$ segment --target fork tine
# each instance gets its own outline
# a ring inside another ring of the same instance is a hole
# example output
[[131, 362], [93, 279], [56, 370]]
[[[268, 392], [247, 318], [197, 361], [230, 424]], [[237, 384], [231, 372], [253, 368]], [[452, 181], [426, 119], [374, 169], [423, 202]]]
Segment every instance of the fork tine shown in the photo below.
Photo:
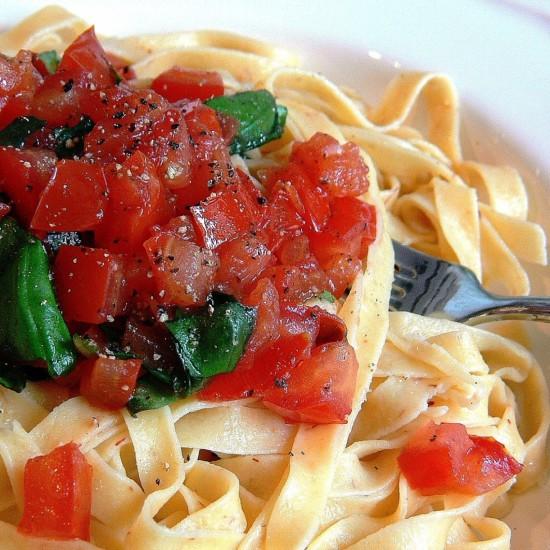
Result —
[[463, 266], [437, 259], [400, 244], [394, 241], [395, 261], [395, 275], [390, 298], [390, 310], [410, 311], [422, 315], [433, 315], [473, 324], [486, 321], [504, 319], [521, 319], [540, 320], [550, 322], [550, 297], [514, 297], [496, 296], [484, 290], [472, 271]]

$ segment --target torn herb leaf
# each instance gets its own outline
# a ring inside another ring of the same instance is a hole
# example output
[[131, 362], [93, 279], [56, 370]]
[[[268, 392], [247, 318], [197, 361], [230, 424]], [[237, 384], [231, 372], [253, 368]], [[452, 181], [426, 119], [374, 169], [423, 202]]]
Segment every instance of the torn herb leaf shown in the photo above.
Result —
[[25, 388], [26, 382], [26, 374], [23, 368], [5, 361], [0, 361], [0, 385], [19, 393]]
[[265, 144], [282, 136], [287, 115], [287, 108], [281, 105], [276, 104], [275, 99], [271, 93], [266, 90], [240, 92], [230, 96], [219, 96], [207, 101], [207, 105], [214, 109], [237, 119], [240, 123], [239, 130], [234, 138], [230, 148], [231, 154], [240, 154]]
[[26, 139], [31, 135], [45, 126], [47, 122], [32, 116], [21, 116], [16, 118], [9, 124], [5, 128], [0, 131], [0, 146], [12, 146], [18, 148], [23, 148]]
[[149, 373], [139, 379], [135, 390], [127, 405], [129, 412], [133, 415], [140, 411], [160, 408], [173, 402], [178, 398], [177, 394], [175, 394], [170, 386], [162, 383]]
[[51, 280], [47, 254], [41, 242], [28, 236], [16, 252], [10, 252], [13, 258], [0, 276], [0, 353], [14, 361], [33, 361], [39, 358], [47, 362], [50, 376], [59, 376], [67, 374], [75, 367], [76, 355], [69, 331], [57, 304]]
[[50, 50], [49, 51], [45, 51], [38, 54], [38, 58], [42, 61], [47, 71], [51, 74], [55, 73], [58, 67], [60, 62], [60, 58], [56, 50]]
[[165, 323], [176, 340], [176, 348], [183, 365], [193, 378], [207, 378], [222, 373], [231, 372], [244, 352], [245, 347], [255, 325], [256, 311], [237, 302], [227, 302], [217, 306], [211, 314], [208, 309], [197, 314], [183, 315], [178, 319]]
[[84, 114], [78, 123], [73, 127], [65, 126], [55, 128], [52, 133], [55, 141], [55, 151], [58, 157], [71, 159], [76, 156], [78, 157], [83, 154], [84, 146], [84, 136], [90, 132], [94, 126], [93, 120]]

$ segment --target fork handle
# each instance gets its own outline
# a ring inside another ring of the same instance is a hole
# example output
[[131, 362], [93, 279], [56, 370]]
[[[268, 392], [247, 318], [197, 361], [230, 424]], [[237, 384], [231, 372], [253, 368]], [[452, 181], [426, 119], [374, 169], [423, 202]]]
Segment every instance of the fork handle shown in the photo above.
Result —
[[459, 320], [470, 325], [474, 325], [486, 322], [504, 320], [533, 320], [537, 321], [550, 322], [550, 297], [502, 297], [491, 294], [491, 303], [481, 310], [471, 312], [465, 317]]

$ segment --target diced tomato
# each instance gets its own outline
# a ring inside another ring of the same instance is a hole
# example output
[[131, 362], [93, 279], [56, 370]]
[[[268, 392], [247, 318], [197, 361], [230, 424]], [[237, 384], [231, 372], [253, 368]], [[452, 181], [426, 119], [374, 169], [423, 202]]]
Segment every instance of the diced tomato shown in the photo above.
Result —
[[334, 288], [331, 282], [314, 257], [310, 255], [307, 259], [297, 265], [279, 265], [269, 268], [264, 272], [263, 276], [271, 278], [278, 291], [282, 301], [293, 303], [301, 303], [318, 295], [325, 290], [332, 293]]
[[94, 128], [85, 138], [85, 152], [105, 162], [113, 162], [122, 163], [136, 151], [141, 151], [158, 169], [158, 176], [165, 185], [171, 189], [188, 186], [190, 182], [192, 153], [186, 126], [180, 111], [170, 106], [161, 96], [150, 90], [133, 90], [120, 86], [92, 94], [87, 100], [86, 112], [97, 122]]
[[59, 302], [65, 318], [69, 320], [97, 324], [112, 320], [124, 312], [128, 304], [129, 296], [124, 271], [125, 262], [122, 256], [110, 253], [106, 249], [90, 248], [74, 246], [61, 246], [55, 260], [54, 269], [55, 285]]
[[56, 448], [48, 454], [32, 458], [27, 461], [24, 472], [24, 503], [23, 516], [18, 527], [19, 532], [32, 536], [59, 539], [75, 539], [90, 540], [91, 505], [92, 495], [92, 466], [87, 462], [86, 458], [74, 442]]
[[42, 193], [35, 213], [31, 223], [33, 229], [48, 231], [77, 231], [93, 229], [103, 219], [107, 193], [107, 186], [103, 169], [98, 165], [75, 160], [63, 160], [58, 163], [52, 179]]
[[215, 282], [216, 288], [221, 292], [241, 298], [243, 294], [261, 275], [268, 266], [274, 262], [273, 256], [262, 240], [250, 233], [222, 244], [216, 250], [220, 260], [220, 266], [216, 274]]
[[333, 287], [333, 295], [337, 298], [342, 297], [348, 288], [350, 288], [358, 274], [362, 272], [362, 262], [356, 257], [343, 254], [334, 256], [323, 264], [323, 268]]
[[220, 111], [216, 113], [222, 130], [222, 135], [224, 142], [228, 146], [230, 146], [234, 138], [237, 134], [239, 130], [240, 126], [240, 121], [233, 117]]
[[94, 405], [111, 409], [119, 409], [126, 405], [134, 391], [142, 363], [142, 359], [118, 359], [105, 357], [86, 359], [80, 383], [80, 393]]
[[214, 187], [224, 184], [238, 183], [239, 177], [231, 162], [230, 156], [224, 141], [223, 131], [215, 111], [204, 105], [199, 105], [187, 113], [185, 117], [194, 153], [191, 182], [186, 186], [182, 186], [175, 190], [178, 201], [178, 207], [182, 213], [185, 207], [194, 205], [207, 198]]
[[353, 349], [347, 342], [341, 341], [321, 345], [313, 350], [310, 357], [301, 361], [289, 372], [289, 376], [281, 381], [277, 381], [264, 393], [263, 404], [289, 420], [314, 424], [345, 423], [347, 416], [351, 412], [358, 368], [358, 363]]
[[258, 204], [239, 181], [238, 183], [222, 186], [219, 191], [213, 193], [204, 201], [190, 209], [200, 242], [209, 249], [214, 249], [223, 243], [239, 237], [244, 234], [256, 229], [258, 222]]
[[106, 52], [106, 56], [109, 62], [114, 68], [121, 77], [125, 80], [131, 80], [136, 78], [136, 74], [129, 61], [111, 52]]
[[33, 65], [32, 60], [32, 53], [23, 49], [13, 59], [0, 54], [0, 130], [13, 121], [16, 117], [30, 114], [30, 102], [37, 88], [40, 84], [42, 80], [40, 74]]
[[361, 157], [359, 146], [349, 142], [341, 146], [337, 140], [327, 134], [317, 133], [306, 142], [295, 144], [291, 156], [291, 161], [300, 165], [315, 185], [321, 185], [331, 196], [355, 196], [365, 193], [368, 189], [369, 184], [368, 175], [368, 168]]
[[316, 306], [308, 308], [317, 316], [319, 327], [315, 342], [318, 346], [326, 343], [339, 342], [346, 340], [347, 328], [345, 322], [339, 317], [328, 312], [322, 308]]
[[302, 233], [305, 223], [303, 216], [304, 211], [303, 206], [297, 192], [291, 185], [278, 183], [271, 191], [269, 195], [269, 199], [267, 217], [268, 221], [266, 229], [270, 238], [270, 249], [274, 250], [278, 248], [282, 241], [288, 238], [292, 239], [298, 236]]
[[247, 346], [246, 353], [250, 352], [252, 356], [259, 349], [269, 342], [276, 340], [279, 334], [279, 326], [280, 314], [279, 297], [276, 288], [269, 279], [263, 278], [257, 283], [255, 287], [249, 295], [243, 299], [245, 305], [256, 308], [256, 322], [255, 327]]
[[200, 393], [200, 397], [207, 400], [229, 400], [252, 396], [261, 398], [267, 390], [275, 385], [284, 385], [294, 367], [303, 359], [309, 357], [312, 345], [311, 337], [307, 334], [298, 334], [283, 337], [266, 345], [256, 352], [253, 363], [243, 365], [239, 364], [233, 372], [214, 377]]
[[308, 259], [311, 255], [308, 238], [304, 233], [295, 237], [286, 239], [279, 245], [275, 252], [279, 261], [283, 265], [299, 265]]
[[186, 215], [181, 215], [170, 219], [163, 227], [157, 226], [152, 226], [152, 234], [161, 233], [167, 233], [192, 242], [197, 242], [197, 237], [195, 229], [190, 217]]
[[15, 214], [26, 226], [30, 224], [43, 191], [54, 172], [57, 159], [54, 153], [50, 151], [31, 148], [22, 150], [9, 147], [0, 147], [0, 191], [6, 193], [13, 203]]
[[65, 73], [77, 83], [81, 84], [93, 85], [90, 90], [106, 88], [115, 84], [115, 77], [113, 73], [111, 65], [103, 48], [96, 37], [94, 27], [90, 27], [75, 39], [65, 51], [58, 68], [58, 73]]
[[33, 52], [32, 55], [32, 63], [35, 68], [42, 77], [47, 77], [50, 73], [44, 62], [40, 57], [39, 54]]
[[313, 231], [319, 231], [323, 229], [327, 223], [330, 216], [330, 209], [329, 200], [327, 192], [318, 185], [315, 185], [300, 166], [295, 163], [290, 163], [284, 168], [274, 169], [268, 172], [265, 183], [269, 189], [273, 188], [277, 183], [292, 185], [297, 191], [303, 206], [303, 215], [307, 228]]
[[3, 202], [0, 202], [0, 220], [1, 220], [10, 212], [11, 208], [11, 206], [10, 205]]
[[189, 241], [169, 233], [161, 232], [147, 240], [144, 244], [155, 279], [159, 294], [167, 304], [173, 304], [184, 307], [204, 304], [208, 295], [212, 288], [219, 261], [216, 254]]
[[456, 492], [466, 494], [483, 494], [504, 483], [522, 470], [522, 465], [507, 453], [504, 446], [491, 438], [469, 436], [463, 424], [443, 423], [438, 425], [430, 420], [413, 434], [398, 458], [400, 468], [411, 487], [426, 496]]
[[153, 80], [152, 85], [153, 89], [171, 102], [183, 99], [199, 99], [204, 101], [224, 94], [224, 87], [222, 78], [220, 74], [215, 72], [187, 69], [176, 66], [162, 73]]
[[95, 244], [100, 247], [106, 248], [113, 252], [135, 252], [142, 249], [143, 242], [148, 237], [151, 226], [168, 222], [174, 215], [174, 205], [170, 203], [168, 194], [157, 177], [154, 168], [142, 152], [137, 151], [122, 166], [121, 170], [114, 170], [108, 177], [109, 198], [105, 206], [105, 215], [95, 230]]
[[331, 205], [332, 214], [325, 229], [321, 232], [309, 233], [311, 249], [322, 265], [336, 256], [340, 254], [356, 257], [364, 258], [368, 249], [369, 244], [373, 241], [376, 235], [376, 212], [373, 206], [361, 200], [352, 197], [334, 198]]
[[96, 37], [93, 26], [77, 38], [65, 51], [56, 73], [47, 76], [35, 95], [33, 101], [32, 113], [36, 116], [45, 120], [52, 126], [77, 123], [82, 112], [86, 112], [84, 105], [85, 98], [91, 91], [104, 89], [115, 84], [115, 75], [103, 49]]

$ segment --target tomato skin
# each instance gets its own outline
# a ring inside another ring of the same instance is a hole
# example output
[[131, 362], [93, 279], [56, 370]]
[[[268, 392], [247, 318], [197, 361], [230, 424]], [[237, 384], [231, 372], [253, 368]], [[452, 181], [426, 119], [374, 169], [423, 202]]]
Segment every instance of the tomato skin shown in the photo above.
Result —
[[186, 207], [195, 205], [201, 201], [205, 200], [214, 188], [222, 184], [235, 184], [239, 182], [238, 174], [232, 164], [231, 159], [224, 140], [224, 133], [215, 111], [207, 106], [201, 104], [196, 106], [184, 115], [193, 149], [191, 180], [188, 185], [179, 187], [175, 191], [178, 201], [178, 207], [182, 213]]
[[483, 494], [502, 484], [521, 471], [523, 466], [506, 453], [504, 446], [490, 438], [469, 436], [463, 424], [444, 423], [437, 425], [431, 420], [414, 433], [398, 458], [400, 468], [411, 487], [426, 496], [444, 494], [451, 492], [475, 495]]
[[322, 187], [332, 196], [342, 197], [347, 196], [357, 196], [366, 192], [369, 186], [368, 173], [368, 168], [361, 157], [359, 146], [349, 142], [341, 146], [332, 136], [318, 132], [307, 141], [295, 144], [291, 156], [291, 161], [299, 165], [311, 179], [313, 183]]
[[145, 241], [144, 245], [160, 296], [168, 304], [173, 304], [183, 307], [203, 305], [213, 286], [214, 278], [219, 262], [218, 258], [212, 251], [200, 248], [198, 245], [173, 234], [161, 232]]
[[341, 341], [321, 345], [313, 350], [310, 357], [299, 362], [290, 372], [284, 384], [275, 384], [264, 393], [263, 403], [289, 421], [317, 424], [344, 423], [351, 411], [358, 369], [358, 363], [353, 349], [347, 342]]
[[32, 103], [32, 114], [47, 121], [50, 126], [56, 126], [77, 123], [82, 112], [92, 116], [84, 109], [87, 94], [91, 91], [104, 89], [115, 84], [115, 77], [110, 64], [102, 47], [98, 41], [93, 26], [75, 39], [71, 45], [66, 49], [56, 72], [46, 77], [34, 96]]
[[248, 192], [244, 185], [239, 182], [224, 186], [218, 191], [211, 194], [206, 201], [190, 208], [191, 215], [200, 241], [206, 248], [214, 249], [223, 243], [239, 237], [245, 233], [255, 230], [258, 220], [258, 204]]
[[22, 49], [15, 57], [11, 59], [0, 54], [0, 74], [2, 74], [0, 81], [0, 130], [12, 122], [14, 118], [30, 114], [30, 103], [37, 88], [40, 84], [42, 79], [39, 73], [33, 65], [32, 60], [32, 53]]
[[256, 324], [252, 335], [247, 345], [246, 352], [250, 352], [252, 356], [255, 351], [259, 349], [268, 343], [276, 340], [279, 334], [280, 309], [278, 292], [270, 280], [266, 278], [262, 278], [256, 285], [252, 291], [243, 300], [245, 305], [256, 308]]
[[176, 66], [157, 76], [152, 83], [152, 88], [170, 102], [174, 102], [183, 99], [198, 99], [205, 101], [214, 97], [224, 95], [224, 90], [223, 81], [221, 75], [216, 72], [186, 69]]
[[13, 203], [15, 214], [28, 227], [33, 217], [42, 192], [47, 185], [54, 172], [57, 159], [54, 152], [32, 148], [22, 150], [9, 147], [0, 147], [0, 190], [8, 195]]
[[270, 241], [269, 248], [275, 251], [285, 239], [291, 239], [297, 237], [302, 234], [305, 223], [303, 215], [304, 209], [298, 194], [293, 186], [279, 182], [270, 190], [266, 216], [267, 220], [266, 230], [269, 236]]
[[142, 363], [142, 359], [118, 359], [107, 357], [90, 358], [83, 362], [83, 372], [80, 382], [80, 392], [91, 404], [109, 409], [119, 409], [125, 406], [132, 395], [136, 385], [137, 379]]
[[31, 228], [46, 231], [80, 231], [92, 229], [102, 220], [106, 203], [107, 189], [105, 175], [102, 168], [96, 164], [89, 164], [82, 161], [70, 160], [62, 160], [57, 165], [54, 175], [42, 193], [35, 213], [31, 223]]
[[330, 280], [320, 266], [316, 258], [310, 255], [303, 261], [297, 265], [277, 265], [268, 269], [264, 272], [264, 276], [270, 278], [276, 287], [278, 291], [282, 301], [289, 303], [302, 303], [318, 295], [324, 291], [333, 292], [334, 287]]
[[93, 129], [85, 138], [85, 152], [94, 158], [121, 164], [136, 151], [140, 151], [157, 166], [159, 179], [171, 190], [190, 185], [192, 153], [186, 124], [180, 111], [170, 106], [161, 96], [150, 90], [133, 90], [128, 87], [121, 85], [88, 95], [82, 108], [96, 123]]
[[199, 394], [202, 399], [211, 400], [229, 400], [247, 397], [262, 397], [267, 390], [276, 384], [284, 384], [286, 379], [290, 376], [290, 372], [298, 362], [310, 355], [312, 344], [311, 337], [307, 334], [297, 334], [283, 337], [268, 343], [256, 352], [253, 358], [248, 361], [239, 363], [234, 371], [214, 377]]
[[103, 48], [96, 37], [93, 25], [76, 38], [65, 51], [58, 68], [59, 73], [66, 71], [68, 75], [80, 84], [94, 84], [95, 88], [99, 89], [108, 87], [115, 84], [115, 78], [112, 71], [112, 67]]
[[268, 266], [274, 262], [273, 256], [262, 240], [250, 233], [222, 244], [216, 250], [220, 260], [220, 266], [216, 274], [215, 284], [218, 291], [240, 298], [246, 291], [261, 275]]
[[156, 224], [163, 224], [169, 221], [174, 215], [174, 205], [170, 202], [168, 193], [157, 177], [154, 168], [142, 152], [137, 151], [123, 164], [120, 170], [114, 170], [108, 177], [109, 198], [105, 206], [105, 213], [104, 217], [94, 231], [95, 235], [95, 244], [99, 247], [106, 248], [113, 252], [121, 252], [132, 253], [142, 250], [142, 243], [149, 235], [150, 227]]
[[91, 505], [92, 495], [92, 467], [88, 462], [76, 443], [72, 442], [56, 448], [48, 454], [32, 458], [27, 461], [24, 472], [24, 505], [23, 516], [17, 529], [26, 535], [59, 539], [75, 539], [90, 540]]
[[97, 324], [108, 321], [125, 312], [129, 298], [124, 271], [125, 261], [122, 256], [110, 253], [104, 249], [73, 246], [61, 246], [54, 262], [54, 276], [57, 295], [65, 320]]
[[278, 184], [287, 185], [291, 185], [297, 190], [301, 203], [301, 214], [304, 219], [306, 224], [306, 228], [312, 231], [321, 231], [326, 225], [330, 216], [330, 207], [328, 193], [318, 185], [314, 184], [302, 168], [297, 163], [289, 163], [286, 167], [270, 170], [264, 178], [266, 186], [271, 189]]
[[312, 251], [322, 264], [337, 255], [342, 254], [357, 257], [364, 258], [369, 244], [374, 240], [376, 233], [376, 212], [373, 206], [353, 197], [334, 198], [331, 204], [332, 214], [325, 229], [320, 232], [308, 232]]

